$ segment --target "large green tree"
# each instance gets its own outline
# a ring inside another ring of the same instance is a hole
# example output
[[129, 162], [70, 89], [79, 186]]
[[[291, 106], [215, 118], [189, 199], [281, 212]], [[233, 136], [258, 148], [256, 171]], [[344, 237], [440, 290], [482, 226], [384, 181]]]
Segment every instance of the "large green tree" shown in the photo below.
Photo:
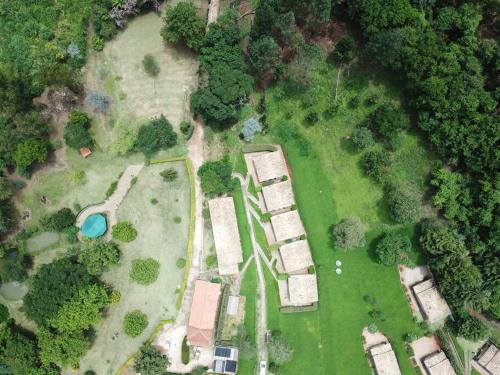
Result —
[[168, 121], [164, 115], [160, 115], [160, 117], [154, 118], [147, 124], [140, 127], [137, 138], [136, 143], [137, 148], [141, 151], [148, 157], [152, 156], [156, 152], [162, 149], [167, 149], [173, 147], [177, 142], [177, 135], [173, 129], [172, 124]]
[[166, 355], [164, 355], [156, 350], [151, 344], [144, 344], [140, 350], [139, 356], [135, 359], [134, 366], [134, 370], [138, 373], [145, 375], [156, 375], [163, 374], [170, 363]]
[[48, 147], [46, 141], [35, 139], [28, 139], [18, 145], [14, 154], [14, 160], [17, 167], [22, 168], [26, 168], [30, 167], [33, 163], [37, 162], [41, 163], [47, 160], [48, 151]]
[[90, 120], [85, 112], [74, 110], [72, 110], [69, 115], [69, 119], [64, 130], [64, 138], [67, 145], [75, 149], [79, 149], [83, 147], [88, 147], [92, 146], [93, 142], [92, 138], [89, 132]]
[[205, 20], [197, 14], [198, 12], [195, 6], [189, 2], [180, 2], [175, 6], [169, 6], [166, 10], [164, 20], [165, 24], [162, 29], [161, 32], [162, 37], [169, 43], [176, 43], [181, 42], [185, 43], [188, 48], [195, 50], [199, 50], [205, 34]]
[[78, 291], [78, 295], [71, 300], [65, 303], [57, 313], [54, 319], [50, 320], [50, 325], [62, 333], [67, 334], [78, 331], [85, 331], [100, 322], [102, 309], [110, 303], [106, 289], [101, 284], [93, 284]]
[[71, 258], [62, 258], [48, 264], [42, 265], [39, 270], [30, 280], [30, 286], [28, 292], [23, 299], [23, 305], [27, 317], [33, 320], [40, 326], [44, 326], [48, 324], [50, 320], [54, 318], [65, 303], [71, 301], [79, 295], [80, 290], [87, 288], [94, 283], [94, 279], [88, 272], [84, 265], [77, 263], [75, 259]]
[[233, 188], [233, 181], [231, 175], [232, 171], [232, 167], [228, 157], [226, 155], [223, 159], [215, 161], [207, 161], [198, 169], [198, 175], [200, 178], [202, 191], [209, 196], [215, 196], [230, 192]]
[[110, 242], [106, 242], [102, 240], [96, 239], [86, 242], [84, 245], [78, 256], [78, 261], [84, 265], [90, 275], [100, 276], [108, 267], [118, 264], [120, 257], [120, 250], [117, 244]]
[[273, 74], [276, 67], [279, 62], [279, 47], [272, 37], [266, 36], [251, 43], [248, 50], [248, 57], [249, 65], [252, 71], [257, 77], [261, 77], [266, 74], [269, 73]]

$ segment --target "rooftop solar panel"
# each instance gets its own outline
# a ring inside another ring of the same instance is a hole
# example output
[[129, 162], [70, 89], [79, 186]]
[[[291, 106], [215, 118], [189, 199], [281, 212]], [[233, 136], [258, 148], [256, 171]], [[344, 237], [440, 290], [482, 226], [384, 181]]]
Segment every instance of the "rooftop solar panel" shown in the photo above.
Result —
[[215, 355], [216, 357], [229, 358], [231, 357], [231, 349], [222, 347], [216, 347], [215, 350]]
[[226, 361], [225, 371], [226, 373], [230, 372], [231, 373], [236, 373], [237, 367], [237, 361], [229, 360]]

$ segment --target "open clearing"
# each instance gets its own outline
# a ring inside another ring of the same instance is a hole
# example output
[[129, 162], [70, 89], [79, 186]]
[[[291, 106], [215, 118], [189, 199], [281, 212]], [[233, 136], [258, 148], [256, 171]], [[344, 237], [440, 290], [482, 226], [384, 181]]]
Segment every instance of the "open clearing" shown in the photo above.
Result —
[[[118, 211], [118, 221], [130, 221], [138, 232], [138, 237], [130, 243], [120, 243], [122, 254], [120, 265], [103, 274], [103, 280], [121, 293], [121, 300], [118, 304], [111, 306], [103, 321], [97, 328], [96, 342], [81, 362], [80, 372], [91, 369], [100, 374], [114, 373], [140, 346], [150, 335], [161, 320], [175, 317], [176, 290], [181, 282], [185, 270], [176, 268], [176, 259], [185, 256], [189, 219], [189, 186], [187, 173], [183, 161], [174, 163], [156, 164], [144, 168], [139, 176], [138, 181], [129, 191]], [[158, 279], [147, 287], [129, 281], [129, 272], [133, 259], [149, 257], [158, 260], [161, 264]], [[149, 324], [145, 331], [136, 338], [128, 338], [122, 331], [122, 320], [127, 313], [138, 309], [148, 316]], [[180, 175], [175, 182], [164, 182], [159, 173], [166, 168], [175, 168]], [[181, 217], [181, 223], [173, 223], [176, 216]], [[149, 201], [153, 198], [159, 199], [155, 206]]]
[[[94, 128], [99, 146], [104, 149], [113, 148], [113, 144], [124, 129], [138, 128], [144, 120], [164, 114], [178, 132], [180, 121], [189, 119], [189, 95], [195, 89], [198, 79], [197, 73], [198, 65], [196, 55], [188, 50], [165, 44], [159, 33], [163, 24], [162, 16], [166, 7], [162, 7], [162, 15], [151, 12], [131, 20], [124, 31], [106, 45], [102, 52], [92, 54], [86, 68], [86, 83], [87, 91], [102, 91], [112, 98], [109, 115], [100, 115], [100, 124]], [[160, 68], [160, 72], [156, 78], [149, 77], [143, 69], [142, 60], [146, 54], [153, 55]], [[193, 3], [199, 7], [206, 2], [198, 0]], [[179, 1], [170, 1], [168, 5], [174, 5]]]

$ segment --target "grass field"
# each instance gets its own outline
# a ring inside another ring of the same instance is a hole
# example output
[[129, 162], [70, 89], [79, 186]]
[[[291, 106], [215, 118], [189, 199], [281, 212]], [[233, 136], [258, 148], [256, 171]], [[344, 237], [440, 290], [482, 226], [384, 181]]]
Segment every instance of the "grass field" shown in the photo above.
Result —
[[[164, 114], [177, 131], [180, 121], [189, 119], [189, 96], [197, 84], [198, 61], [195, 54], [186, 49], [180, 48], [165, 44], [160, 35], [160, 30], [163, 24], [162, 17], [154, 11], [129, 21], [126, 29], [106, 45], [102, 52], [92, 54], [87, 65], [86, 84], [87, 89], [104, 92], [112, 98], [109, 114], [99, 117], [99, 124], [93, 128], [100, 148], [114, 150], [118, 139], [124, 132], [136, 129], [147, 119]], [[161, 71], [155, 79], [146, 74], [143, 68], [142, 61], [146, 54], [153, 55]], [[198, 0], [193, 2], [197, 7], [206, 6], [204, 1]], [[179, 1], [171, 1], [168, 6], [174, 5]]]
[[[399, 280], [396, 267], [384, 267], [375, 261], [374, 248], [379, 237], [384, 231], [393, 230], [410, 236], [415, 247], [409, 256], [417, 263], [421, 262], [415, 225], [396, 225], [390, 220], [381, 187], [363, 175], [359, 165], [362, 154], [355, 151], [348, 138], [355, 126], [363, 122], [376, 106], [366, 105], [366, 99], [376, 95], [378, 104], [384, 101], [399, 103], [399, 88], [389, 81], [372, 80], [370, 73], [354, 67], [348, 73], [344, 72], [339, 88], [339, 108], [333, 116], [326, 116], [325, 111], [333, 102], [336, 74], [334, 67], [323, 64], [316, 68], [312, 85], [314, 92], [292, 89], [281, 84], [266, 91], [267, 121], [272, 130], [269, 135], [256, 137], [256, 143], [278, 142], [283, 144], [292, 170], [292, 178], [298, 209], [305, 225], [317, 268], [320, 299], [318, 311], [296, 314], [282, 314], [278, 312], [279, 301], [277, 287], [270, 273], [266, 270], [269, 329], [281, 331], [295, 349], [292, 361], [282, 367], [280, 373], [291, 375], [309, 373], [313, 368], [315, 374], [371, 374], [362, 344], [361, 329], [373, 321], [392, 342], [403, 374], [416, 374], [404, 349], [403, 336], [409, 332], [421, 333], [414, 321]], [[432, 159], [417, 135], [412, 131], [402, 136], [400, 148], [391, 154], [392, 165], [390, 175], [391, 180], [412, 183], [423, 195]], [[367, 229], [367, 246], [347, 253], [334, 250], [330, 234], [332, 225], [349, 216], [359, 216]], [[385, 321], [375, 320], [368, 315], [374, 307], [363, 300], [368, 295], [378, 300], [376, 308], [384, 313]], [[312, 127], [304, 123], [305, 116], [312, 111], [319, 113], [320, 121]], [[242, 120], [255, 115], [251, 108], [258, 102], [258, 94], [242, 113]], [[334, 272], [336, 259], [342, 260], [343, 275], [339, 276]], [[230, 136], [224, 135], [225, 140], [233, 140], [239, 131], [241, 124], [232, 130]], [[240, 148], [227, 141], [227, 147], [236, 154]], [[356, 107], [348, 104], [356, 96], [359, 103]], [[294, 136], [283, 137], [280, 127]], [[252, 374], [251, 370], [239, 371], [244, 375]], [[432, 211], [426, 209], [423, 215], [432, 215]]]
[[[177, 297], [176, 290], [182, 282], [183, 270], [176, 267], [176, 260], [180, 257], [185, 257], [189, 220], [189, 189], [187, 172], [183, 162], [156, 164], [144, 168], [135, 184], [128, 193], [118, 211], [118, 220], [131, 222], [138, 232], [138, 237], [130, 243], [120, 243], [122, 254], [120, 264], [104, 274], [103, 280], [121, 293], [121, 301], [111, 307], [102, 323], [97, 328], [96, 340], [92, 348], [81, 362], [81, 370], [93, 369], [99, 374], [107, 374], [115, 370], [132, 354], [136, 351], [160, 321], [165, 319], [174, 318], [176, 313], [175, 303]], [[147, 287], [131, 282], [128, 276], [133, 259], [149, 257], [158, 260], [161, 264], [158, 279]], [[135, 338], [126, 337], [122, 331], [122, 319], [127, 313], [138, 308], [148, 316], [149, 325], [141, 335]], [[164, 182], [159, 173], [164, 169], [173, 167], [180, 174], [175, 182]], [[155, 206], [149, 201], [154, 197], [159, 201]], [[177, 216], [181, 218], [181, 223], [175, 223], [173, 219]], [[111, 338], [118, 332], [116, 339]]]

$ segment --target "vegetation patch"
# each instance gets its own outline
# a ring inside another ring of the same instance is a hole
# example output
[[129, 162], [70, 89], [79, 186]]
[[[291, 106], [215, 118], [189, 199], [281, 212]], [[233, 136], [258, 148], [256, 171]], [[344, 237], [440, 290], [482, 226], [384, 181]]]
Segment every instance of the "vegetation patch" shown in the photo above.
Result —
[[146, 286], [151, 284], [157, 280], [158, 276], [160, 267], [160, 263], [156, 260], [152, 258], [147, 258], [145, 259], [137, 259], [132, 262], [132, 266], [130, 272], [130, 279], [138, 284]]
[[125, 315], [123, 323], [123, 330], [126, 335], [130, 337], [136, 337], [140, 335], [144, 331], [148, 325], [148, 319], [146, 315], [139, 310], [135, 310]]
[[112, 227], [112, 237], [117, 240], [124, 242], [130, 242], [136, 239], [137, 235], [137, 231], [132, 225], [130, 222], [119, 222]]

